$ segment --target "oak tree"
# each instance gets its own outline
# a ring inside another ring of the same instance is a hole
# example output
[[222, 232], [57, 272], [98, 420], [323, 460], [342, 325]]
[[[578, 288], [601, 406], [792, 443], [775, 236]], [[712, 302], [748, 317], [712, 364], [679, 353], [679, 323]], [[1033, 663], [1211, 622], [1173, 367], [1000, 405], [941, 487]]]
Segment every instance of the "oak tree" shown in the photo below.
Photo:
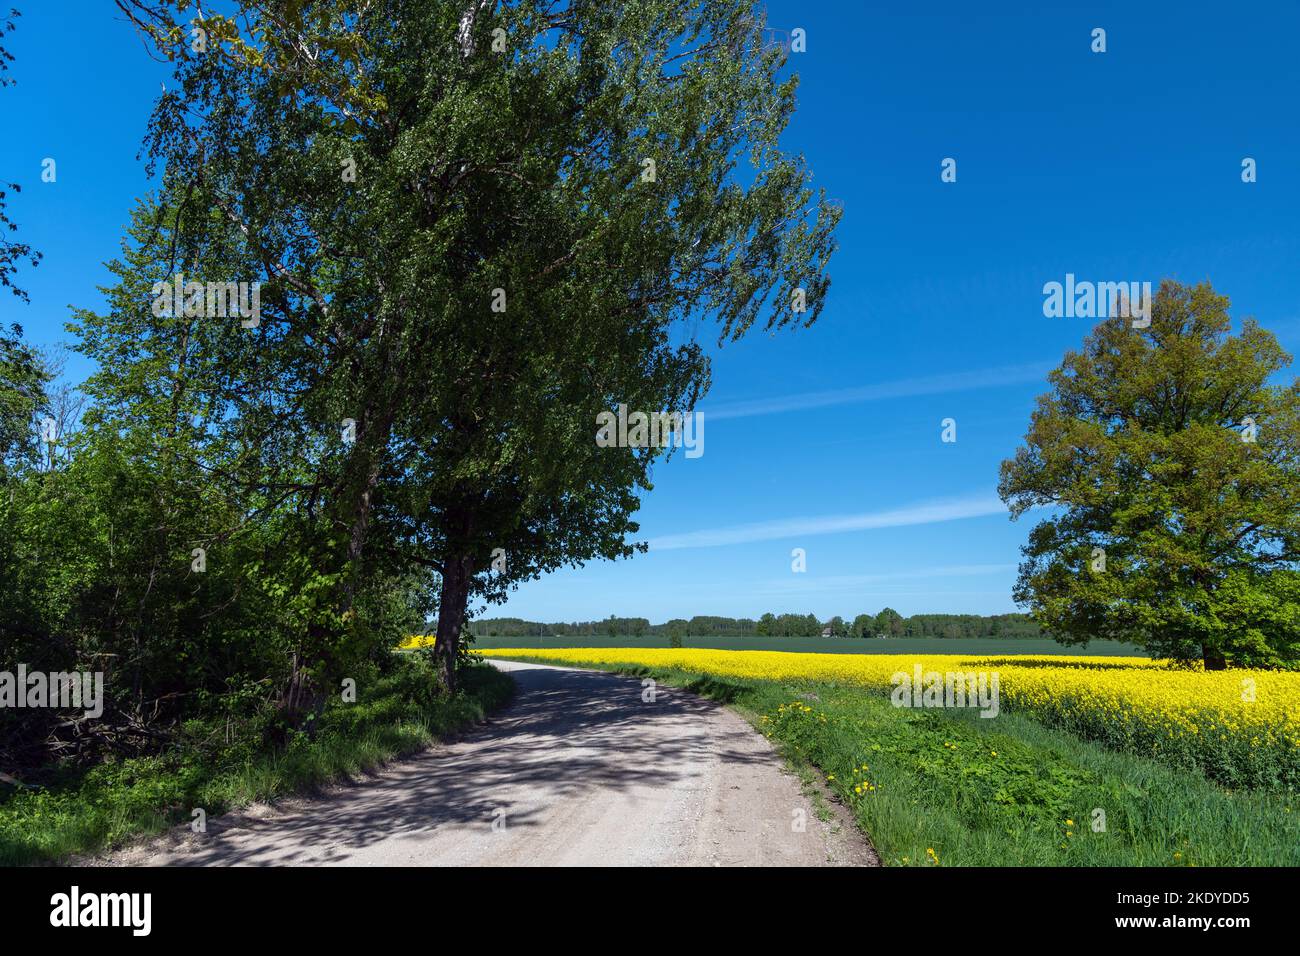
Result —
[[1202, 661], [1205, 667], [1292, 665], [1300, 656], [1300, 481], [1300, 382], [1282, 377], [1291, 360], [1271, 334], [1250, 318], [1232, 335], [1227, 299], [1205, 283], [1190, 287], [1166, 279], [1153, 300], [1149, 326], [1119, 316], [1104, 321], [1050, 376], [1051, 391], [1039, 398], [1024, 445], [1002, 466], [1000, 492], [1015, 518], [1037, 508], [1050, 509], [1029, 535], [1015, 595], [1058, 640], [1073, 645], [1101, 638], [1136, 642], [1158, 657]]

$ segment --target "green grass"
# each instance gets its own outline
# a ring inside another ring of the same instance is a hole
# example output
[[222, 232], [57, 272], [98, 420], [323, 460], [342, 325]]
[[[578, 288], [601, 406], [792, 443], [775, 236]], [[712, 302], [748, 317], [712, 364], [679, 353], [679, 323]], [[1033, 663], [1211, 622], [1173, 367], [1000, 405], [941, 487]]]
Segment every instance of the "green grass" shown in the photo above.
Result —
[[[970, 711], [922, 711], [893, 707], [888, 699], [848, 687], [821, 683], [736, 682], [678, 671], [612, 667], [607, 669], [658, 680], [733, 705], [770, 738], [796, 766], [807, 763], [819, 768], [838, 797], [849, 806], [886, 865], [1025, 866], [1300, 866], [1300, 793], [1224, 790], [1194, 771], [1178, 770], [1135, 755], [1116, 752], [1012, 713], [985, 720]], [[1105, 811], [1105, 830], [1093, 832], [1094, 810]], [[865, 780], [876, 789], [855, 792]]]
[[[1056, 655], [1141, 656], [1145, 653], [1136, 646], [1118, 642], [1097, 640], [1084, 647], [1069, 647], [1048, 639], [1020, 639], [988, 638], [960, 639], [925, 638], [855, 639], [810, 637], [684, 637], [682, 647], [730, 650], [762, 650], [819, 653], [1014, 655]], [[474, 647], [487, 650], [505, 648], [637, 648], [670, 646], [667, 636], [654, 635], [637, 637], [476, 637]]]
[[192, 808], [202, 808], [210, 817], [253, 802], [270, 800], [369, 772], [394, 758], [417, 752], [435, 741], [478, 721], [510, 699], [515, 685], [509, 677], [487, 664], [470, 665], [463, 673], [461, 689], [453, 697], [440, 696], [412, 683], [432, 680], [432, 673], [407, 660], [394, 675], [378, 680], [370, 689], [360, 688], [356, 704], [334, 703], [319, 719], [314, 733], [292, 735], [286, 746], [243, 753], [240, 759], [216, 760], [191, 748], [163, 755], [108, 762], [47, 789], [0, 792], [0, 866], [55, 861], [70, 854], [92, 852], [190, 820]]

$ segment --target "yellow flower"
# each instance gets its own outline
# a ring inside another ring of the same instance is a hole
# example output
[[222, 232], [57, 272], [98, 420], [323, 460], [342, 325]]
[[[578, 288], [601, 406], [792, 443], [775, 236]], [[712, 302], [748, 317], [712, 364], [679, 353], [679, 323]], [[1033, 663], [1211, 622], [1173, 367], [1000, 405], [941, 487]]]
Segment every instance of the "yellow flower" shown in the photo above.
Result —
[[[1300, 672], [1239, 670], [1207, 672], [1201, 667], [1174, 669], [1150, 659], [1087, 656], [983, 657], [977, 655], [835, 654], [660, 648], [504, 648], [479, 652], [486, 656], [502, 656], [604, 666], [672, 668], [710, 676], [744, 680], [828, 682], [855, 685], [869, 692], [888, 695], [893, 689], [892, 676], [900, 671], [911, 674], [916, 664], [933, 673], [995, 671], [999, 674], [999, 706], [1004, 711], [1022, 711], [1047, 723], [1081, 728], [1083, 735], [1132, 751], [1173, 759], [1249, 761], [1249, 768], [1280, 764], [1294, 768], [1300, 733]], [[799, 699], [780, 706], [773, 716], [777, 722], [814, 713], [812, 708]], [[1248, 677], [1255, 683], [1255, 701], [1242, 701], [1241, 680]], [[403, 645], [417, 648], [430, 639], [417, 635]], [[943, 741], [945, 749], [960, 749], [954, 741]], [[870, 744], [869, 751], [881, 751], [881, 744]], [[818, 723], [827, 723], [825, 715], [817, 714]]]

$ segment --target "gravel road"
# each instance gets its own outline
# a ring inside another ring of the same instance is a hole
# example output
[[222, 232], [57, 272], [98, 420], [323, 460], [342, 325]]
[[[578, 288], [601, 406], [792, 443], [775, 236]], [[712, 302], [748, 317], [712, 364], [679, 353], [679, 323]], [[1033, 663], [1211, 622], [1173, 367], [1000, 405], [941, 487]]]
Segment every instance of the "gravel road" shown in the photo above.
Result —
[[192, 834], [185, 825], [96, 862], [109, 865], [292, 865], [405, 866], [734, 865], [771, 866], [874, 865], [875, 857], [841, 806], [832, 805], [831, 819], [823, 822], [767, 740], [731, 710], [678, 690], [659, 686], [653, 702], [644, 701], [641, 681], [599, 672], [497, 661], [518, 682], [518, 697], [491, 720], [454, 741], [390, 765], [374, 775], [313, 798], [289, 800], [208, 820], [207, 834]]

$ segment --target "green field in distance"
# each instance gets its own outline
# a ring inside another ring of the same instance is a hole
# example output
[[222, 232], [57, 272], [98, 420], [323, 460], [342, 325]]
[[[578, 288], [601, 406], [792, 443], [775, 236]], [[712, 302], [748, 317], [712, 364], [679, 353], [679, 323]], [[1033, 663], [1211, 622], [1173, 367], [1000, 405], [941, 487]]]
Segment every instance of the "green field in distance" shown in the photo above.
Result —
[[[1017, 639], [987, 638], [959, 639], [927, 638], [854, 639], [811, 637], [683, 637], [683, 647], [735, 650], [761, 650], [820, 653], [1015, 655], [1057, 655], [1142, 656], [1142, 650], [1134, 645], [1102, 640], [1095, 641], [1086, 646], [1063, 646], [1049, 639]], [[663, 635], [606, 637], [578, 636], [524, 637], [477, 637], [471, 649], [532, 648], [628, 648], [669, 647], [669, 639]]]

